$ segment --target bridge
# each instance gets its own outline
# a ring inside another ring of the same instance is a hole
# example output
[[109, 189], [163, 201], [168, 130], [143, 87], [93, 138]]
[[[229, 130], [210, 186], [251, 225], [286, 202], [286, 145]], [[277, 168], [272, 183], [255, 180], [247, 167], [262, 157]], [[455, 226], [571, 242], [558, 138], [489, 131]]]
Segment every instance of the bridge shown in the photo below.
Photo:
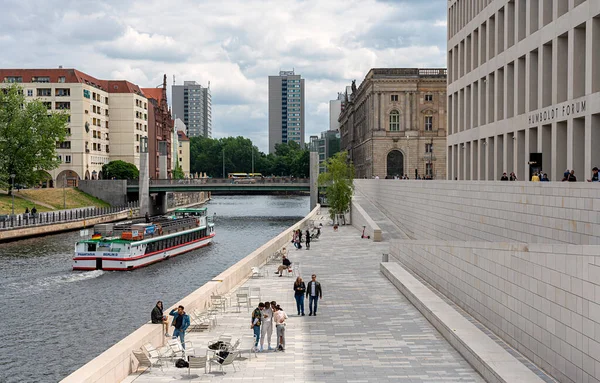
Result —
[[[170, 179], [156, 180], [150, 180], [149, 189], [149, 193], [180, 192], [199, 192], [203, 191], [218, 194], [270, 194], [284, 192], [310, 192], [310, 184], [309, 179], [296, 179], [275, 177], [277, 178], [270, 178], [251, 180], [238, 180], [210, 178], [206, 179], [188, 179], [174, 180]], [[139, 184], [137, 180], [130, 180], [127, 184], [127, 193], [138, 193], [139, 189]]]

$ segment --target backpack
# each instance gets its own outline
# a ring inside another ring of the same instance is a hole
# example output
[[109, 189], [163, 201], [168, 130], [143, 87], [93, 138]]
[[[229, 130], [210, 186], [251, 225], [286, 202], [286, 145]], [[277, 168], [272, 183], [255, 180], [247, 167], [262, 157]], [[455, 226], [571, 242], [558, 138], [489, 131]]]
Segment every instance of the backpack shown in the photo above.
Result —
[[175, 364], [175, 367], [180, 368], [187, 368], [189, 367], [189, 363], [183, 359], [182, 360], [181, 358], [177, 360]]
[[253, 311], [252, 316], [252, 322], [254, 322], [254, 319], [258, 318], [258, 320], [256, 324], [258, 326], [260, 326], [262, 322], [261, 321], [262, 315], [260, 311], [261, 310], [257, 308]]
[[226, 351], [222, 351], [218, 353], [219, 360], [218, 358], [218, 360], [221, 365], [225, 360], [229, 354], [230, 353]]
[[213, 343], [208, 346], [209, 349], [214, 350], [219, 350], [225, 347], [225, 345], [222, 341], [218, 341], [214, 343]]

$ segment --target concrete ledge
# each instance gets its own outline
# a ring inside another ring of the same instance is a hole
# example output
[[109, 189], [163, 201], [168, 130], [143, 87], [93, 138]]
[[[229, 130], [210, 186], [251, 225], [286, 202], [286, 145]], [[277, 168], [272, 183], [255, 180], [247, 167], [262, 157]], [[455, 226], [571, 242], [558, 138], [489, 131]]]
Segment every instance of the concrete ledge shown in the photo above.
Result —
[[518, 382], [522, 383], [535, 382], [543, 382], [543, 380], [526, 367], [455, 310], [409, 273], [398, 263], [387, 262], [380, 264], [380, 270], [409, 300], [469, 363], [482, 375], [487, 382]]
[[5, 230], [0, 231], [0, 241], [9, 241], [31, 237], [40, 236], [78, 229], [92, 226], [97, 224], [117, 221], [129, 218], [130, 214], [129, 211], [123, 211], [121, 212], [102, 216], [79, 220], [75, 220], [67, 222], [51, 224], [37, 225]]
[[[132, 351], [138, 349], [145, 343], [151, 343], [156, 347], [162, 347], [165, 341], [162, 326], [148, 323], [142, 326], [131, 334], [83, 366], [61, 381], [63, 383], [108, 383], [119, 382], [127, 378], [137, 367], [137, 363], [132, 356]], [[164, 309], [165, 313], [182, 304], [188, 313], [196, 309], [205, 309], [209, 307], [211, 294], [223, 294], [228, 292], [251, 275], [251, 267], [260, 266], [265, 263], [269, 255], [283, 247], [288, 245], [294, 229], [307, 227], [308, 221], [312, 219], [321, 208], [319, 204], [307, 216], [214, 278], [169, 308]]]
[[382, 241], [382, 233], [381, 229], [371, 218], [358, 202], [353, 198], [351, 205], [351, 222], [353, 226], [362, 231], [364, 225], [365, 227], [365, 234], [371, 237], [374, 242], [378, 242]]

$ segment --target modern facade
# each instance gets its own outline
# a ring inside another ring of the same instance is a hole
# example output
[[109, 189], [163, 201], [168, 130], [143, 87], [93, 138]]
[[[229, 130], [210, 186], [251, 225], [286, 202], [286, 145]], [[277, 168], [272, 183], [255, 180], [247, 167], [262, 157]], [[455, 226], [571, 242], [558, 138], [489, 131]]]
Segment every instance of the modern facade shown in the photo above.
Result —
[[574, 171], [579, 181], [584, 181], [593, 166], [600, 166], [600, 131], [600, 0], [494, 0], [480, 1], [452, 0], [448, 3], [448, 111], [449, 131], [447, 148], [448, 158], [448, 179], [469, 180], [498, 180], [504, 172], [515, 172], [519, 179], [527, 181], [536, 170], [546, 173], [551, 181], [560, 181], [566, 168]]
[[174, 122], [171, 116], [171, 111], [168, 106], [167, 100], [166, 75], [164, 75], [162, 87], [156, 88], [143, 88], [142, 91], [148, 99], [148, 115], [149, 137], [148, 141], [149, 163], [149, 174], [151, 179], [170, 179], [172, 176], [172, 157], [173, 153], [172, 144], [172, 139], [174, 128]]
[[186, 126], [186, 135], [190, 137], [195, 137], [200, 136], [210, 138], [212, 137], [212, 103], [210, 87], [210, 82], [208, 88], [203, 86], [194, 81], [184, 81], [184, 85], [172, 85], [172, 95], [173, 99], [172, 104], [174, 117], [182, 119]]
[[321, 137], [316, 141], [317, 151], [319, 158], [319, 173], [325, 172], [326, 170], [325, 162], [334, 155], [340, 151], [340, 135], [339, 131], [335, 130], [329, 130], [321, 133]]
[[57, 144], [57, 154], [60, 161], [59, 167], [48, 172], [54, 186], [76, 186], [79, 179], [103, 179], [102, 166], [112, 160], [121, 159], [139, 165], [139, 138], [147, 135], [146, 109], [147, 101], [138, 86], [126, 81], [100, 80], [75, 69], [55, 69], [0, 69], [0, 87], [8, 86], [12, 83], [17, 83], [22, 86], [27, 100], [39, 99], [45, 103], [49, 110], [59, 110], [69, 114], [69, 122], [66, 141]]
[[305, 87], [305, 83], [301, 76], [293, 71], [280, 71], [279, 76], [269, 76], [269, 105], [268, 109], [269, 123], [269, 153], [275, 153], [275, 144], [286, 143], [293, 141], [297, 142], [302, 147], [304, 147], [305, 123], [304, 101]]
[[339, 118], [341, 141], [341, 150], [346, 150], [354, 164], [357, 178], [388, 177], [400, 177], [406, 174], [410, 179], [418, 177], [446, 178], [446, 69], [386, 68], [376, 68], [370, 70], [358, 88], [353, 84], [351, 93], [346, 92], [347, 101]]
[[178, 157], [178, 161], [181, 167], [186, 178], [190, 178], [190, 139], [186, 136], [184, 131], [180, 130], [177, 131], [178, 139], [178, 154], [177, 152]]
[[179, 157], [179, 130], [185, 133], [187, 129], [185, 123], [181, 119], [174, 116], [175, 120], [174, 121], [174, 125], [172, 145], [172, 166], [175, 170]]

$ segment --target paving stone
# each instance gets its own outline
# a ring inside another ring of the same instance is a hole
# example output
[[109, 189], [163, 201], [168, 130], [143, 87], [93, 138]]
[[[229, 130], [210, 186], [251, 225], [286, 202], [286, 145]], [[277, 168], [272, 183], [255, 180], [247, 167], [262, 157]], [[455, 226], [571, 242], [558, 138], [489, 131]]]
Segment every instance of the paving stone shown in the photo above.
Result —
[[[286, 352], [259, 352], [258, 357], [236, 362], [237, 373], [229, 366], [225, 367], [226, 374], [204, 374], [204, 370], [193, 370], [189, 379], [186, 369], [177, 369], [170, 363], [161, 370], [156, 367], [140, 375], [132, 375], [124, 382], [149, 383], [163, 383], [179, 381], [200, 382], [209, 381], [242, 382], [273, 381], [288, 382], [374, 382], [378, 383], [397, 382], [485, 382], [482, 378], [385, 277], [378, 271], [382, 253], [388, 253], [389, 243], [377, 243], [360, 238], [360, 232], [351, 226], [342, 226], [337, 233], [325, 224], [320, 240], [312, 242], [310, 251], [290, 249], [291, 262], [300, 262], [303, 277], [307, 283], [312, 273], [316, 273], [323, 289], [323, 299], [319, 301], [317, 317], [308, 317], [308, 299], [305, 303], [306, 317], [297, 316], [292, 287], [295, 277], [276, 277], [273, 273], [277, 265], [268, 265], [267, 277], [247, 280], [243, 286], [260, 287], [262, 301], [277, 300], [289, 316], [286, 332]], [[239, 314], [235, 308], [229, 307], [218, 319], [218, 325], [209, 332], [186, 334], [186, 341], [192, 341], [197, 354], [202, 354], [209, 341], [224, 333], [232, 335], [234, 339], [252, 333], [250, 326], [250, 314], [244, 307]], [[275, 330], [271, 344], [276, 345]]]

